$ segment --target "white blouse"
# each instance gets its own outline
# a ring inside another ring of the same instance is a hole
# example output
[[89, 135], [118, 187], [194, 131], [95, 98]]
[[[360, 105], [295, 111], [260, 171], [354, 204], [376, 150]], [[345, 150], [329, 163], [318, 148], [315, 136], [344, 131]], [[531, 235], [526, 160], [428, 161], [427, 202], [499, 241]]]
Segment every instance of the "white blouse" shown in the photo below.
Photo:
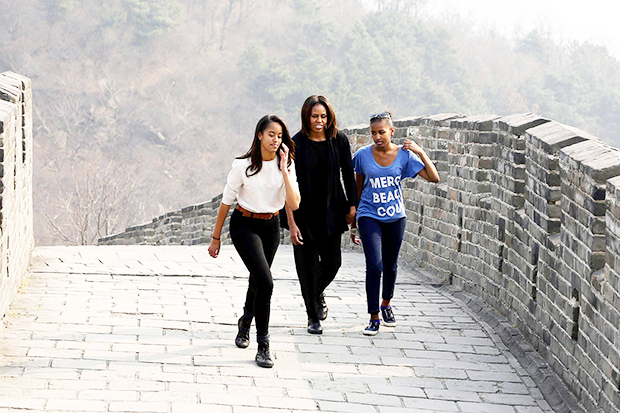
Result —
[[[247, 177], [246, 171], [251, 162], [250, 158], [242, 159], [235, 159], [232, 164], [232, 168], [228, 175], [226, 185], [223, 192], [222, 204], [231, 205], [237, 197], [238, 204], [249, 211], [257, 213], [274, 213], [284, 207], [286, 196], [286, 190], [282, 173], [278, 167], [278, 157], [273, 160], [269, 161], [263, 161], [261, 171], [257, 174]], [[294, 160], [288, 168], [290, 180], [293, 186], [299, 191], [296, 174]]]

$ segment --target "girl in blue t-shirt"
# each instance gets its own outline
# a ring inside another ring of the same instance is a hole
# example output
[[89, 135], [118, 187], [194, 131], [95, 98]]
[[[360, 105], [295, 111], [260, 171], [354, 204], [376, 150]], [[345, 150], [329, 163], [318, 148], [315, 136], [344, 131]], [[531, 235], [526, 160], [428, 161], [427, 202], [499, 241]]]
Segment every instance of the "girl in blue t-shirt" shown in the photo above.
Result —
[[[397, 269], [397, 260], [405, 229], [405, 212], [401, 184], [402, 179], [418, 175], [430, 182], [439, 182], [438, 172], [428, 156], [421, 147], [411, 140], [406, 140], [401, 147], [390, 141], [395, 131], [391, 113], [385, 112], [370, 116], [370, 127], [374, 144], [362, 148], [355, 153], [353, 160], [358, 191], [359, 205], [357, 211], [357, 225], [366, 260], [366, 288], [368, 311], [371, 316], [369, 324], [364, 331], [364, 335], [377, 335], [380, 326], [379, 309], [381, 312], [384, 324], [388, 326], [396, 326], [396, 321], [390, 303], [394, 291]], [[382, 271], [383, 275], [382, 303], [379, 307], [379, 295]], [[359, 243], [353, 228], [350, 235], [354, 243]]]

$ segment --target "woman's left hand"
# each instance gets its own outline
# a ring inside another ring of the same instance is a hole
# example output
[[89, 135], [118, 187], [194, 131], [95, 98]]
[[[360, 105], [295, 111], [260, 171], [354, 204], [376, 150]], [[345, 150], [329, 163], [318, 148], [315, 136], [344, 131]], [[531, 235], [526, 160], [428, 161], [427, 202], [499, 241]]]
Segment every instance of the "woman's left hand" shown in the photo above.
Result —
[[402, 145], [402, 149], [407, 150], [409, 150], [417, 154], [421, 151], [423, 150], [422, 149], [417, 143], [412, 140], [408, 139], [406, 139]]
[[282, 143], [279, 150], [280, 158], [280, 169], [283, 173], [285, 170], [288, 174], [288, 165], [289, 149], [286, 144]]

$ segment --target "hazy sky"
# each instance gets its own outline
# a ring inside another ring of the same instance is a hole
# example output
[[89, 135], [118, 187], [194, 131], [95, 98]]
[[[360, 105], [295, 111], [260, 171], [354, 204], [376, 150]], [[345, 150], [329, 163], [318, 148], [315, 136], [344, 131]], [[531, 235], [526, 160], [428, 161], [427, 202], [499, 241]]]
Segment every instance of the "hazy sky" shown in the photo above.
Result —
[[615, 0], [460, 0], [428, 0], [426, 7], [430, 14], [437, 15], [458, 11], [462, 16], [476, 21], [477, 27], [493, 27], [499, 32], [512, 37], [516, 30], [526, 34], [530, 30], [538, 27], [546, 30], [550, 30], [556, 40], [566, 43], [576, 40], [581, 42], [586, 41], [593, 43], [606, 45], [613, 56], [620, 60], [620, 30], [618, 26], [618, 17], [620, 9], [620, 1]]

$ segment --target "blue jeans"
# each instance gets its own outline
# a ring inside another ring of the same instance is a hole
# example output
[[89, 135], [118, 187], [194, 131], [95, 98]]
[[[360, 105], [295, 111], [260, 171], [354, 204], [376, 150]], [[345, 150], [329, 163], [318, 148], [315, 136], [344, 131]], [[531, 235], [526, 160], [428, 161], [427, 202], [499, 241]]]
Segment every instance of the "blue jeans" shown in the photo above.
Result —
[[366, 289], [368, 313], [373, 314], [378, 314], [380, 310], [379, 303], [379, 295], [382, 272], [383, 274], [383, 287], [382, 296], [383, 300], [389, 300], [393, 297], [397, 271], [397, 261], [404, 234], [406, 219], [402, 218], [392, 222], [384, 222], [368, 217], [360, 217], [358, 221], [359, 234], [363, 245], [366, 263]]

